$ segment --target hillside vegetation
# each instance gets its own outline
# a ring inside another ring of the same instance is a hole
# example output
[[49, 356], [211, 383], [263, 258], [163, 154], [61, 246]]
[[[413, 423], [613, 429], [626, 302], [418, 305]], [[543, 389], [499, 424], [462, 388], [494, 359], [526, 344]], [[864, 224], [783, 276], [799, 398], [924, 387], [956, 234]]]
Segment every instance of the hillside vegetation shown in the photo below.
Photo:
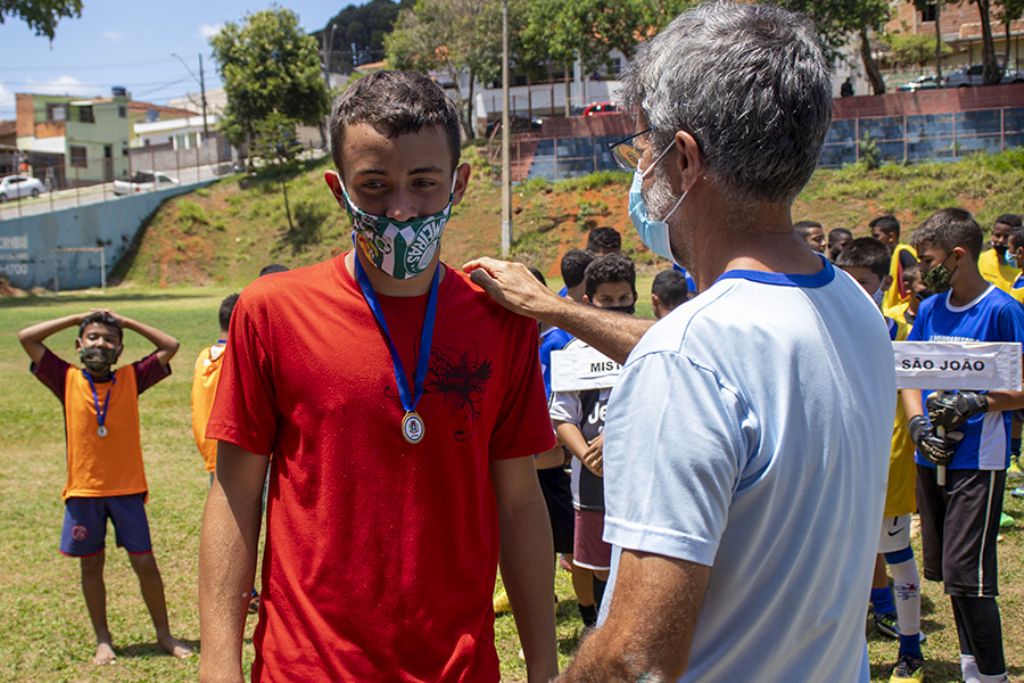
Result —
[[[293, 267], [310, 264], [345, 250], [351, 245], [348, 218], [328, 190], [321, 176], [331, 165], [329, 159], [311, 163], [286, 179], [295, 228], [288, 229], [279, 177], [233, 175], [209, 187], [169, 201], [155, 213], [137, 242], [135, 253], [118, 266], [118, 276], [129, 282], [161, 286], [216, 284], [235, 287], [246, 284], [268, 263], [277, 262]], [[881, 213], [895, 213], [908, 231], [935, 210], [956, 204], [971, 210], [986, 230], [1000, 213], [1024, 211], [1024, 148], [993, 155], [977, 155], [957, 162], [883, 166], [873, 171], [855, 165], [837, 170], [819, 170], [796, 202], [793, 220], [814, 219], [828, 227], [850, 227], [857, 235], [867, 234], [867, 221]], [[641, 245], [626, 213], [630, 173], [606, 172], [553, 183], [531, 179], [514, 187], [514, 257], [555, 276], [561, 256], [567, 249], [584, 246], [589, 228], [613, 226], [623, 234], [625, 251], [648, 273], [666, 265]], [[496, 171], [476, 147], [464, 151], [464, 159], [474, 167], [467, 195], [454, 212], [445, 236], [443, 258], [456, 266], [475, 256], [499, 254], [501, 193]]]

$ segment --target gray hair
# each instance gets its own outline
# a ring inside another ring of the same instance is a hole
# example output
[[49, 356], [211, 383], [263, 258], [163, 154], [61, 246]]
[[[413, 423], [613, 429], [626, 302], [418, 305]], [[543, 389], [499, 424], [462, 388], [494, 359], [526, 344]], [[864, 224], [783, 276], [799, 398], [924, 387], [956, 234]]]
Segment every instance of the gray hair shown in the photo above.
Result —
[[732, 198], [773, 202], [792, 201], [810, 178], [815, 168], [831, 119], [831, 72], [815, 28], [805, 16], [774, 7], [716, 2], [685, 11], [658, 35], [641, 46], [626, 73], [623, 95], [626, 110], [636, 117], [642, 113], [651, 128], [654, 150], [665, 150], [678, 130], [687, 131], [697, 139], [710, 174], [722, 184], [722, 189]]

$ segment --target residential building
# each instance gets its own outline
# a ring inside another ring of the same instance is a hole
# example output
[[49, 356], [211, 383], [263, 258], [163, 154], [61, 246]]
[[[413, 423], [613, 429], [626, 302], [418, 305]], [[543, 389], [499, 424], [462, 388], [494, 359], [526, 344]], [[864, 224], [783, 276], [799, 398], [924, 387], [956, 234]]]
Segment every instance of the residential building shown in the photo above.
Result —
[[[935, 35], [937, 17], [943, 41], [952, 49], [952, 54], [943, 57], [943, 70], [982, 63], [982, 34], [979, 10], [975, 3], [952, 3], [944, 2], [940, 8], [934, 3], [928, 3], [924, 9], [918, 9], [912, 1], [901, 0], [894, 4], [892, 17], [884, 29], [888, 33], [911, 33], [921, 35]], [[1005, 23], [1001, 19], [996, 3], [992, 3], [992, 29], [996, 55], [1000, 63], [1008, 60], [1009, 69], [1024, 69], [1024, 18], [1011, 22], [1008, 40]]]
[[67, 116], [64, 122], [66, 143], [66, 179], [72, 186], [112, 181], [116, 178], [127, 178], [130, 172], [129, 149], [131, 126], [129, 121], [127, 92], [122, 88], [114, 87], [110, 98], [79, 99], [70, 101], [67, 106]]

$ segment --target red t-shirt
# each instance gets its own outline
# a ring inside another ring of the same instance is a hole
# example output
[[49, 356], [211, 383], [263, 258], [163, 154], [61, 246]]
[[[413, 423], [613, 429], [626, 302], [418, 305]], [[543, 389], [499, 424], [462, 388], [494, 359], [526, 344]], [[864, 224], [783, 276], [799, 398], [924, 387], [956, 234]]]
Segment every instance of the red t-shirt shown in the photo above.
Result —
[[[221, 379], [207, 435], [259, 454], [272, 454], [260, 620], [253, 639], [257, 650], [252, 681], [498, 681], [499, 667], [494, 645], [492, 600], [499, 546], [496, 504], [489, 469], [491, 459], [522, 457], [549, 449], [554, 444], [538, 360], [536, 323], [500, 308], [462, 274], [447, 268], [439, 289], [436, 324], [425, 392], [417, 408], [425, 424], [425, 439], [415, 446], [401, 436], [402, 408], [387, 344], [342, 255], [328, 262], [255, 281], [242, 294], [234, 312]], [[428, 297], [380, 298], [387, 323], [411, 382]]]

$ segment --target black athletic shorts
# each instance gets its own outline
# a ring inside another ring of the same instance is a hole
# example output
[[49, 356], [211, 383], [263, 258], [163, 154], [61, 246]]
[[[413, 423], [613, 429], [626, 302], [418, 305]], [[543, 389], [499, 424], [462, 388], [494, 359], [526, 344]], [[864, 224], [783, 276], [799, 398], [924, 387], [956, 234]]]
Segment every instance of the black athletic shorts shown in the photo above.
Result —
[[574, 513], [570, 483], [570, 475], [561, 467], [537, 470], [539, 482], [548, 510], [552, 531], [555, 552], [562, 553], [572, 553], [574, 545]]
[[945, 490], [936, 484], [936, 469], [918, 465], [916, 490], [921, 524], [924, 575], [926, 579], [943, 582], [946, 595], [963, 597], [994, 597], [998, 594], [997, 543], [1006, 475], [1005, 471], [973, 470], [947, 470]]

